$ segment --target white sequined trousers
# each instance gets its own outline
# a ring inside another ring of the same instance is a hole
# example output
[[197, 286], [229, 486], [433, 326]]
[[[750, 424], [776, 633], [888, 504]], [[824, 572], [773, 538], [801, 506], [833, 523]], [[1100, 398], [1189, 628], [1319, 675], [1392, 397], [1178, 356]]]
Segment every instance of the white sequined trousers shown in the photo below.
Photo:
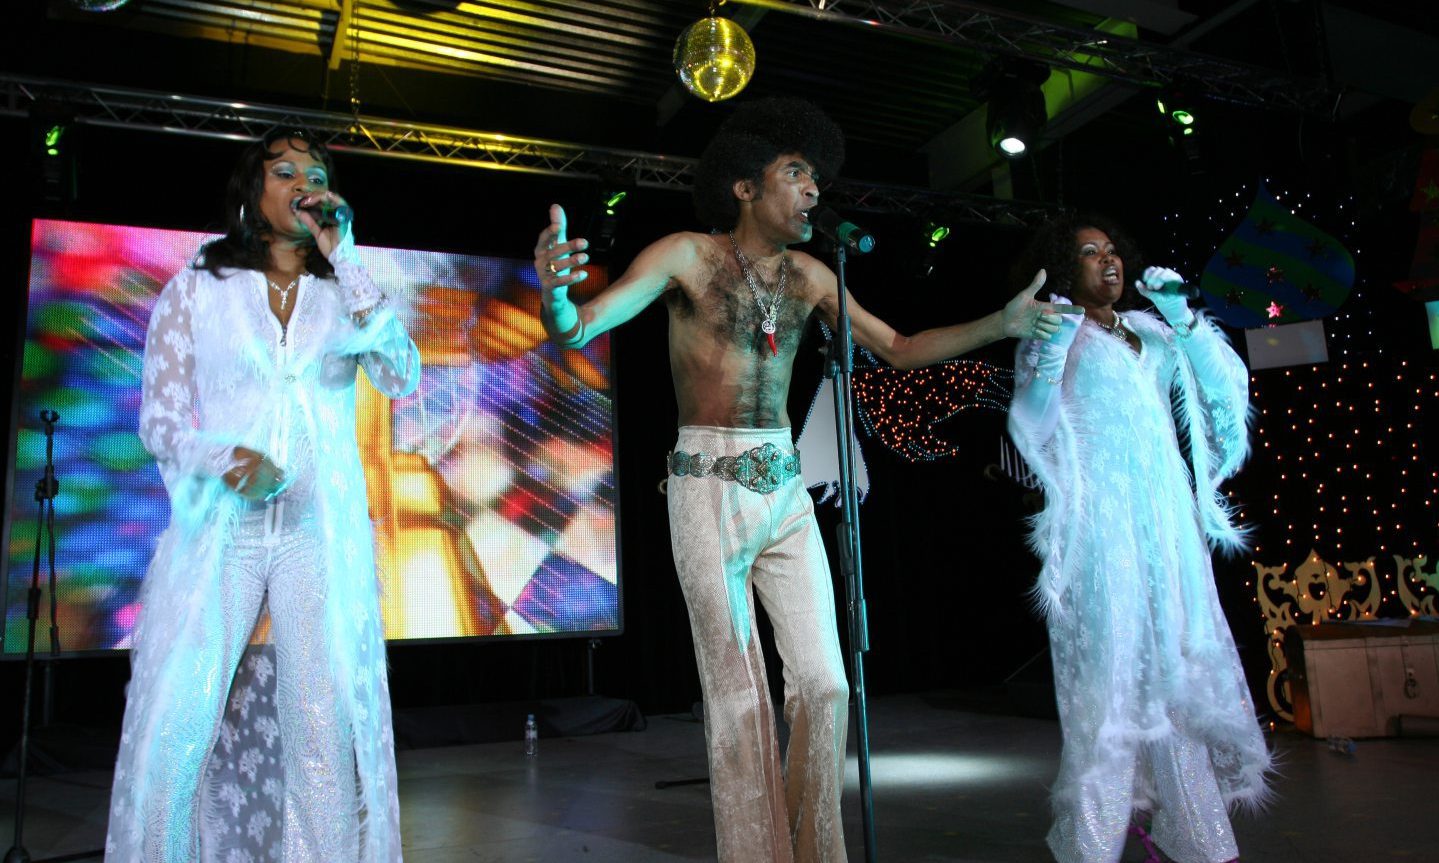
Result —
[[[808, 491], [798, 476], [767, 495], [715, 476], [671, 476], [668, 485], [668, 504], [675, 565], [688, 607], [704, 699], [712, 797], [719, 859], [725, 863], [845, 861], [841, 808], [849, 694], [838, 637], [833, 589], [828, 562]], [[734, 457], [768, 442], [787, 452], [794, 450], [790, 429], [734, 429], [688, 426], [680, 428], [676, 451]], [[792, 734], [782, 768], [761, 648], [752, 642], [755, 593], [771, 619], [784, 676], [784, 716]]]
[[[227, 550], [214, 611], [222, 625], [193, 650], [198, 673], [186, 680], [186, 692], [172, 692], [162, 734], [176, 744], [158, 747], [152, 757], [170, 762], [149, 766], [167, 785], [148, 797], [156, 808], [136, 815], [145, 826], [145, 861], [205, 861], [262, 860], [275, 852], [284, 863], [330, 863], [359, 860], [355, 766], [349, 728], [339, 714], [323, 629], [326, 588], [321, 548], [310, 520], [277, 529], [273, 507], [244, 513]], [[273, 652], [250, 650], [257, 662], [240, 663], [263, 605], [268, 605]]]

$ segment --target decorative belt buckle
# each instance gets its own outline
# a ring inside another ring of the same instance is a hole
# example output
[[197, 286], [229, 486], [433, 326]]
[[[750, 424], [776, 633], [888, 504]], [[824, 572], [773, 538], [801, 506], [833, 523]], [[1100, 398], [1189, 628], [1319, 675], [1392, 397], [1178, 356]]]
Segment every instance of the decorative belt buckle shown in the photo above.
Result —
[[787, 453], [770, 443], [749, 450], [738, 456], [714, 456], [703, 453], [671, 452], [667, 458], [670, 473], [676, 476], [713, 476], [735, 482], [757, 493], [766, 494], [776, 490], [784, 483], [800, 474], [798, 453]]

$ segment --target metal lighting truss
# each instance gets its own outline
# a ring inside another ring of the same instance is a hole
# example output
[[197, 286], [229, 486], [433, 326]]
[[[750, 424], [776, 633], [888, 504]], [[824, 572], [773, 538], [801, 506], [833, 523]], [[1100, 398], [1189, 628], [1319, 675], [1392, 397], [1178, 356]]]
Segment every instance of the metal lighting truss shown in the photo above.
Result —
[[1050, 65], [1083, 71], [1140, 86], [1165, 86], [1180, 82], [1189, 94], [1256, 106], [1275, 106], [1307, 112], [1322, 111], [1332, 96], [1323, 81], [1163, 45], [1063, 24], [961, 0], [731, 0], [741, 4], [838, 23], [1034, 60]]
[[[302, 128], [335, 151], [553, 176], [588, 179], [621, 177], [635, 186], [683, 191], [689, 190], [697, 160], [381, 118], [21, 77], [0, 75], [0, 115], [27, 116], [37, 107], [80, 124], [230, 140], [257, 140], [273, 129]], [[927, 216], [941, 214], [957, 222], [1032, 226], [1058, 210], [1054, 205], [998, 199], [983, 196], [841, 180], [824, 189], [825, 203], [847, 209]]]

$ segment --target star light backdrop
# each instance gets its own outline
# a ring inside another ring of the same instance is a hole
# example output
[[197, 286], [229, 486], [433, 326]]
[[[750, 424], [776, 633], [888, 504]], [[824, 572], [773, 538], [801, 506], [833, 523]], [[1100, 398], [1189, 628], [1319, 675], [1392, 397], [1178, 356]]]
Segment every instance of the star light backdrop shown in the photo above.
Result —
[[[1208, 259], [1207, 279], [1230, 268], [1224, 256], [1239, 251], [1253, 278], [1236, 292], [1219, 278], [1204, 288], [1205, 299], [1220, 318], [1259, 327], [1324, 315], [1331, 362], [1251, 371], [1253, 454], [1233, 486], [1246, 508], [1241, 517], [1256, 530], [1247, 586], [1265, 634], [1269, 665], [1265, 687], [1269, 707], [1282, 719], [1293, 719], [1285, 643], [1296, 627], [1329, 621], [1435, 615], [1439, 586], [1439, 459], [1424, 431], [1426, 416], [1439, 412], [1439, 369], [1433, 359], [1407, 359], [1386, 348], [1386, 337], [1410, 321], [1376, 320], [1372, 292], [1363, 275], [1362, 248], [1357, 247], [1354, 198], [1331, 201], [1270, 185], [1269, 190], [1243, 187], [1219, 194], [1212, 210], [1198, 215], [1175, 213], [1166, 218], [1173, 233], [1169, 252], [1185, 273], [1193, 273]], [[1287, 247], [1307, 259], [1311, 247], [1341, 275], [1347, 260], [1355, 281], [1346, 299], [1334, 284], [1310, 277], [1308, 294], [1289, 277], [1277, 285], [1263, 276], [1275, 265], [1292, 275], [1308, 267], [1272, 259]], [[1237, 239], [1252, 239], [1265, 218], [1271, 249], [1238, 247]], [[1258, 319], [1254, 311], [1278, 305], [1274, 318]], [[1242, 210], [1246, 198], [1255, 198], [1257, 214]]]
[[[386, 635], [393, 639], [615, 632], [621, 629], [608, 338], [601, 337], [581, 352], [560, 352], [547, 343], [538, 321], [538, 291], [529, 261], [364, 247], [361, 254], [375, 281], [396, 301], [426, 364], [418, 392], [391, 403], [361, 379], [357, 392], [357, 430], [379, 541]], [[151, 308], [164, 282], [188, 264], [208, 236], [199, 233], [37, 220], [33, 230], [29, 302], [8, 537], [3, 655], [24, 655], [27, 624], [23, 608], [34, 548], [35, 487], [45, 456], [38, 414], [43, 407], [59, 411], [54, 451], [61, 491], [55, 502], [60, 637], [65, 652], [127, 648], [136, 613], [137, 593], [158, 534], [168, 519], [168, 502], [158, 471], [136, 435], [144, 334]], [[593, 269], [587, 292], [604, 287], [604, 271]]]

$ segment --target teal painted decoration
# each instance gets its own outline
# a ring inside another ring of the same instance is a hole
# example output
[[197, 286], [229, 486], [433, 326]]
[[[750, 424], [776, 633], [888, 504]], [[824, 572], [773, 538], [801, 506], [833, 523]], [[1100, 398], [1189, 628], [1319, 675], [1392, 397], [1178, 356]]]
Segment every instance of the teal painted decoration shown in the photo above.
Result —
[[1202, 274], [1199, 289], [1212, 313], [1230, 327], [1253, 328], [1318, 319], [1334, 314], [1349, 295], [1355, 279], [1354, 257], [1338, 240], [1297, 216], [1260, 184], [1248, 214], [1212, 255]]

